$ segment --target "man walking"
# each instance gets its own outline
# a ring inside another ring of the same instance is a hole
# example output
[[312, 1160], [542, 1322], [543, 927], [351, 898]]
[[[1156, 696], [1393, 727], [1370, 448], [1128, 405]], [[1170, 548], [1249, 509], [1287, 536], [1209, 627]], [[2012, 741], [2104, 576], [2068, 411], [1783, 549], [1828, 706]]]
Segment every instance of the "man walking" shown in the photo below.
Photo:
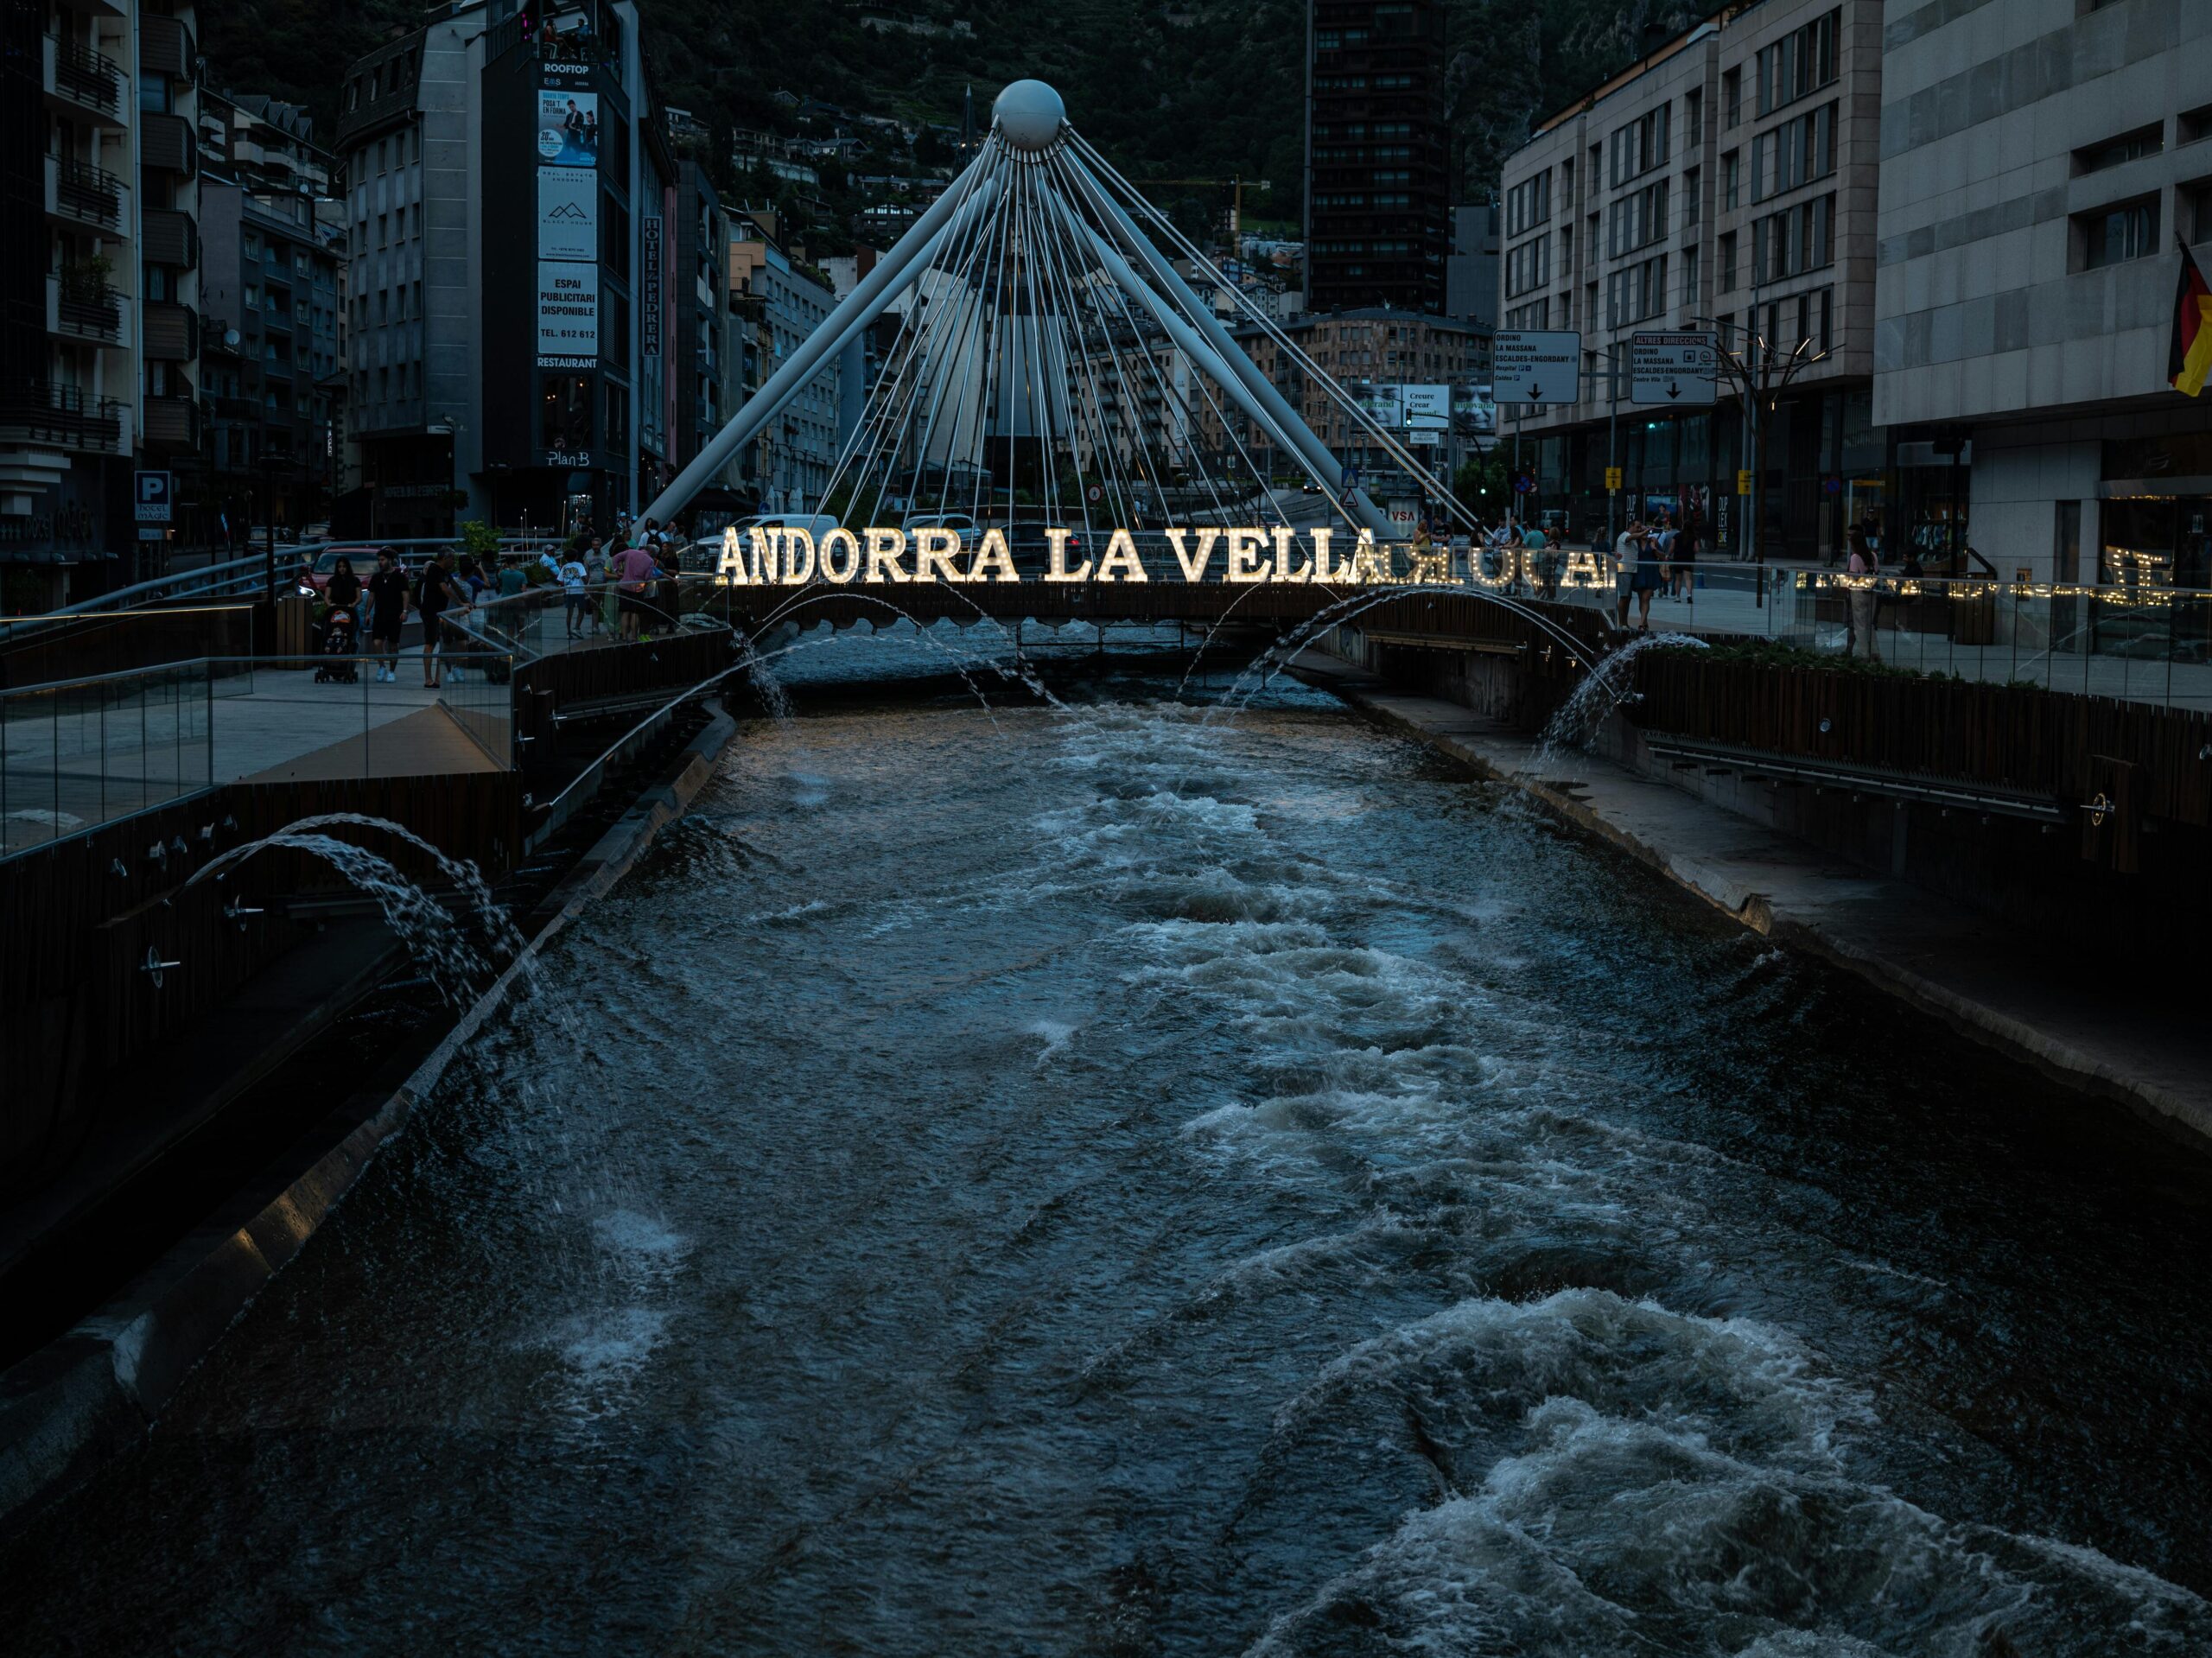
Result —
[[402, 632], [408, 608], [408, 581], [395, 548], [386, 545], [378, 552], [378, 568], [365, 584], [369, 612], [368, 638], [370, 657], [382, 658], [375, 677], [379, 683], [396, 683], [396, 670]]
[[473, 608], [470, 598], [454, 574], [454, 557], [451, 548], [442, 548], [425, 569], [417, 588], [415, 604], [423, 626], [425, 689], [441, 688], [441, 626], [443, 614], [454, 607], [466, 613]]

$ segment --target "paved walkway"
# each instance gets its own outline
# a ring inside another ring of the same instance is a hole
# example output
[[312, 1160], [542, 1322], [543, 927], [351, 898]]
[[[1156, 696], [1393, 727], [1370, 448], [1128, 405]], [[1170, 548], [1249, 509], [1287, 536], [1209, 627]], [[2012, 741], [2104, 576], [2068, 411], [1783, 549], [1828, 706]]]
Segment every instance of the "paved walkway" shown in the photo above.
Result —
[[2021, 935], [1985, 914], [1906, 882], [1883, 878], [1608, 761], [1570, 752], [1555, 756], [1534, 777], [1535, 741], [1446, 701], [1394, 692], [1339, 661], [1309, 651], [1297, 664], [1302, 675], [1449, 753], [1485, 776], [1515, 782], [1551, 810], [1759, 931], [1830, 959], [1994, 1048], [2171, 1125], [2202, 1148], [2212, 1151], [2212, 1025], [2181, 1020], [2083, 979], [2078, 953]]

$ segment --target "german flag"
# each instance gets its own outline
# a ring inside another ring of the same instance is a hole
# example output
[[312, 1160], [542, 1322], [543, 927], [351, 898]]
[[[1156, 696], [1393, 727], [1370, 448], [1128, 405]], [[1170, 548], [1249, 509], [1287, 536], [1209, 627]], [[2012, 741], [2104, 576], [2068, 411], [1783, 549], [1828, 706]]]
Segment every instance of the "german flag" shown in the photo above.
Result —
[[2170, 344], [2170, 385], [2192, 397], [2201, 396], [2212, 367], [2212, 289], [2185, 244], [2181, 246], [2182, 257], [2177, 298]]

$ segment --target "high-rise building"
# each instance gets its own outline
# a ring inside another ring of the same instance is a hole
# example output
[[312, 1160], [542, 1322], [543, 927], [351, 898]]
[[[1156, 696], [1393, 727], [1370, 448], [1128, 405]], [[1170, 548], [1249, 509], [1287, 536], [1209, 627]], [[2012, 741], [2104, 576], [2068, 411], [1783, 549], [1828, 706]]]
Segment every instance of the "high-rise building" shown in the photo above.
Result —
[[[741, 212], [733, 217], [729, 251], [731, 295], [746, 302], [737, 308], [753, 321], [758, 346], [758, 374], [763, 383], [773, 375], [804, 339], [820, 327], [837, 302], [834, 292], [798, 264], [775, 236], [773, 217], [764, 213]], [[805, 512], [821, 510], [838, 450], [842, 361], [828, 366], [787, 404], [776, 421], [749, 444], [741, 463], [742, 486], [757, 495], [764, 511]]]
[[173, 498], [138, 532], [132, 472], [188, 467], [199, 438], [195, 113], [197, 57], [191, 5], [164, 0], [80, 6], [33, 3], [8, 8], [0, 64], [0, 558], [9, 608], [44, 607], [156, 571], [187, 523]]
[[[668, 386], [664, 257], [673, 168], [667, 147], [644, 137], [659, 113], [648, 86], [632, 0], [560, 0], [543, 11], [522, 10], [514, 0], [479, 0], [434, 9], [423, 27], [354, 63], [346, 80], [336, 142], [348, 210], [350, 419], [373, 534], [445, 535], [462, 516], [512, 529], [613, 519], [665, 475]], [[657, 282], [662, 302], [640, 298]]]
[[337, 492], [345, 391], [340, 334], [345, 267], [343, 219], [329, 196], [331, 156], [315, 145], [306, 111], [260, 96], [227, 96], [202, 88], [200, 113], [202, 349], [201, 403], [207, 422], [200, 455], [206, 470], [198, 492], [235, 543], [257, 518], [299, 529], [325, 518]]
[[1448, 145], [1445, 120], [1445, 22], [1441, 0], [1309, 0], [1305, 186], [1307, 307], [1322, 312], [1376, 307], [1440, 315], [1446, 299], [1446, 260], [1451, 250]]

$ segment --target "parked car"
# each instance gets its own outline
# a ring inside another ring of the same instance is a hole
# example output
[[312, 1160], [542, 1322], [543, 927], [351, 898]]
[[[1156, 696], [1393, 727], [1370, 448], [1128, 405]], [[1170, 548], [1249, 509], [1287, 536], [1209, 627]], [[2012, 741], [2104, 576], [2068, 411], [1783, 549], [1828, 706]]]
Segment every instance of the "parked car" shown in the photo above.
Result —
[[[377, 568], [378, 543], [346, 543], [322, 548], [315, 558], [311, 573], [306, 579], [318, 596], [324, 593], [341, 556], [350, 560], [354, 575], [365, 583]], [[403, 555], [402, 562], [411, 577], [425, 560], [421, 555]]]
[[963, 512], [912, 512], [902, 520], [902, 527], [910, 537], [918, 529], [944, 528], [955, 531], [963, 548], [972, 549], [980, 542], [982, 532], [972, 515]]

